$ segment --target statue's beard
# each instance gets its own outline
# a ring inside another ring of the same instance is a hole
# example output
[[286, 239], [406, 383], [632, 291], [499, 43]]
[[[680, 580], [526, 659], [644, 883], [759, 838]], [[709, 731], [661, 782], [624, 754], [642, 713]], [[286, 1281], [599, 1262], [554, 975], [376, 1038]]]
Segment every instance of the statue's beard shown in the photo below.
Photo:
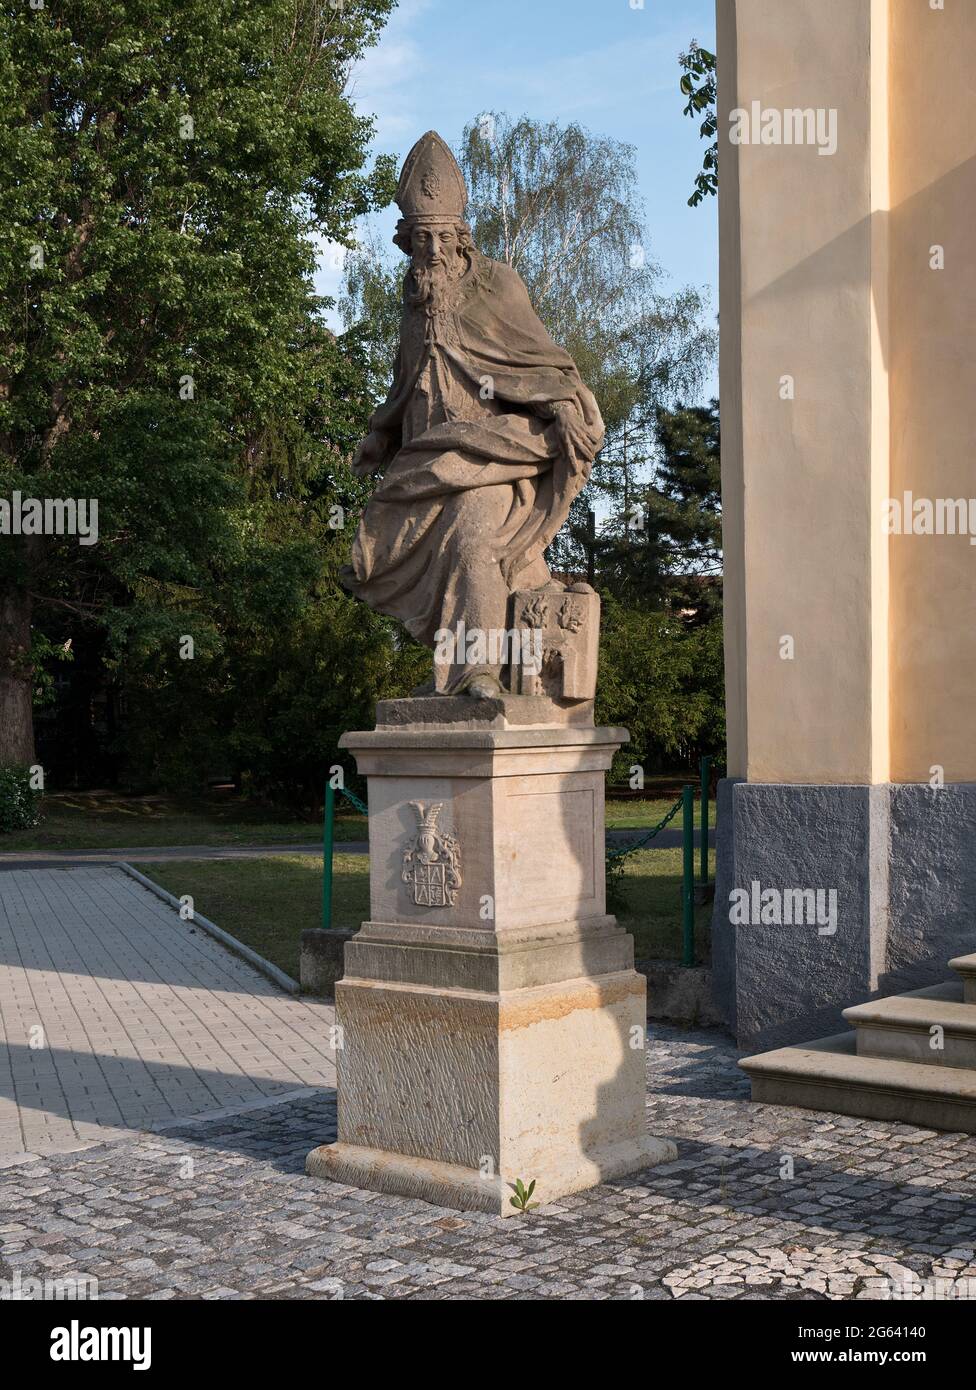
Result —
[[433, 316], [442, 313], [453, 304], [456, 277], [442, 258], [431, 261], [412, 261], [410, 274], [407, 279], [406, 298], [410, 305], [424, 307], [429, 316]]

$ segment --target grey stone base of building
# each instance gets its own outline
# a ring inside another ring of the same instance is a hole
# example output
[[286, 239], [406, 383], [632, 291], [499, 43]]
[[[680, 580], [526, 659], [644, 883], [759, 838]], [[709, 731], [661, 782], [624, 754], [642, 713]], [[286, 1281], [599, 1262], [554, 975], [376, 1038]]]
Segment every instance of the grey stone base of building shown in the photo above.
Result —
[[[728, 778], [718, 788], [716, 889], [712, 931], [714, 999], [723, 1021], [745, 1049], [776, 1047], [841, 1031], [843, 1008], [875, 998], [948, 980], [948, 959], [976, 951], [976, 784], [954, 784], [938, 790], [914, 783], [871, 786], [754, 784]], [[825, 909], [811, 922], [806, 910], [813, 900]]]

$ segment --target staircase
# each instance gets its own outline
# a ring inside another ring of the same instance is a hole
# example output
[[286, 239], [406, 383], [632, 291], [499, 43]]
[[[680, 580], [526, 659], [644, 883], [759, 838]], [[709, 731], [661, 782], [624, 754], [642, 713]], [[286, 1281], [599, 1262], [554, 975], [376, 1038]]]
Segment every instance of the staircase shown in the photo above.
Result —
[[976, 1133], [976, 954], [952, 959], [950, 966], [960, 979], [845, 1009], [843, 1016], [855, 1029], [799, 1046], [791, 1046], [744, 1059], [739, 1063], [752, 1079], [752, 1101], [800, 1107], [874, 1119], [899, 1121], [939, 1130]]

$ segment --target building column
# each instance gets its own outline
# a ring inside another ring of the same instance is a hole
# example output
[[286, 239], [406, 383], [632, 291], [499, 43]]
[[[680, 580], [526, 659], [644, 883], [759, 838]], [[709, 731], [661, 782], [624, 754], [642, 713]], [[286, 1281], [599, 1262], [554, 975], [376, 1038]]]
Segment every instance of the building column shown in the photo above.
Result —
[[[829, 1031], [844, 1007], [873, 995], [945, 977], [947, 957], [975, 947], [963, 894], [947, 882], [974, 854], [976, 743], [970, 731], [976, 656], [976, 550], [965, 536], [888, 536], [889, 502], [914, 486], [915, 495], [961, 497], [976, 492], [963, 442], [974, 438], [973, 253], [976, 98], [965, 65], [976, 40], [976, 7], [916, 0], [718, 0], [722, 444], [729, 781], [722, 789], [714, 928], [716, 989], [726, 1016], [745, 1045], [773, 1045]], [[786, 899], [810, 890], [837, 904], [833, 922], [786, 921]], [[945, 245], [944, 270], [930, 267], [936, 242]], [[940, 765], [946, 785], [937, 796], [928, 783]], [[748, 889], [751, 907], [729, 898]]]

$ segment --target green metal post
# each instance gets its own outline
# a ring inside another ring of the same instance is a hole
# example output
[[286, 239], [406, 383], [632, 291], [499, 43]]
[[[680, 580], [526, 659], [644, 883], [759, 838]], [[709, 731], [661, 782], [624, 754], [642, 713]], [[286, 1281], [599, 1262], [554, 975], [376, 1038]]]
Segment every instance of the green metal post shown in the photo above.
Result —
[[694, 788], [690, 784], [683, 787], [683, 873], [682, 896], [683, 918], [683, 965], [692, 967], [695, 963], [694, 919]]
[[326, 782], [325, 791], [323, 833], [323, 879], [322, 902], [322, 929], [329, 930], [332, 924], [333, 849], [334, 827], [334, 790], [330, 782]]
[[708, 884], [708, 863], [709, 845], [708, 841], [709, 827], [710, 767], [712, 761], [710, 756], [704, 756], [701, 760], [701, 829], [700, 852], [700, 880], [702, 884]]

